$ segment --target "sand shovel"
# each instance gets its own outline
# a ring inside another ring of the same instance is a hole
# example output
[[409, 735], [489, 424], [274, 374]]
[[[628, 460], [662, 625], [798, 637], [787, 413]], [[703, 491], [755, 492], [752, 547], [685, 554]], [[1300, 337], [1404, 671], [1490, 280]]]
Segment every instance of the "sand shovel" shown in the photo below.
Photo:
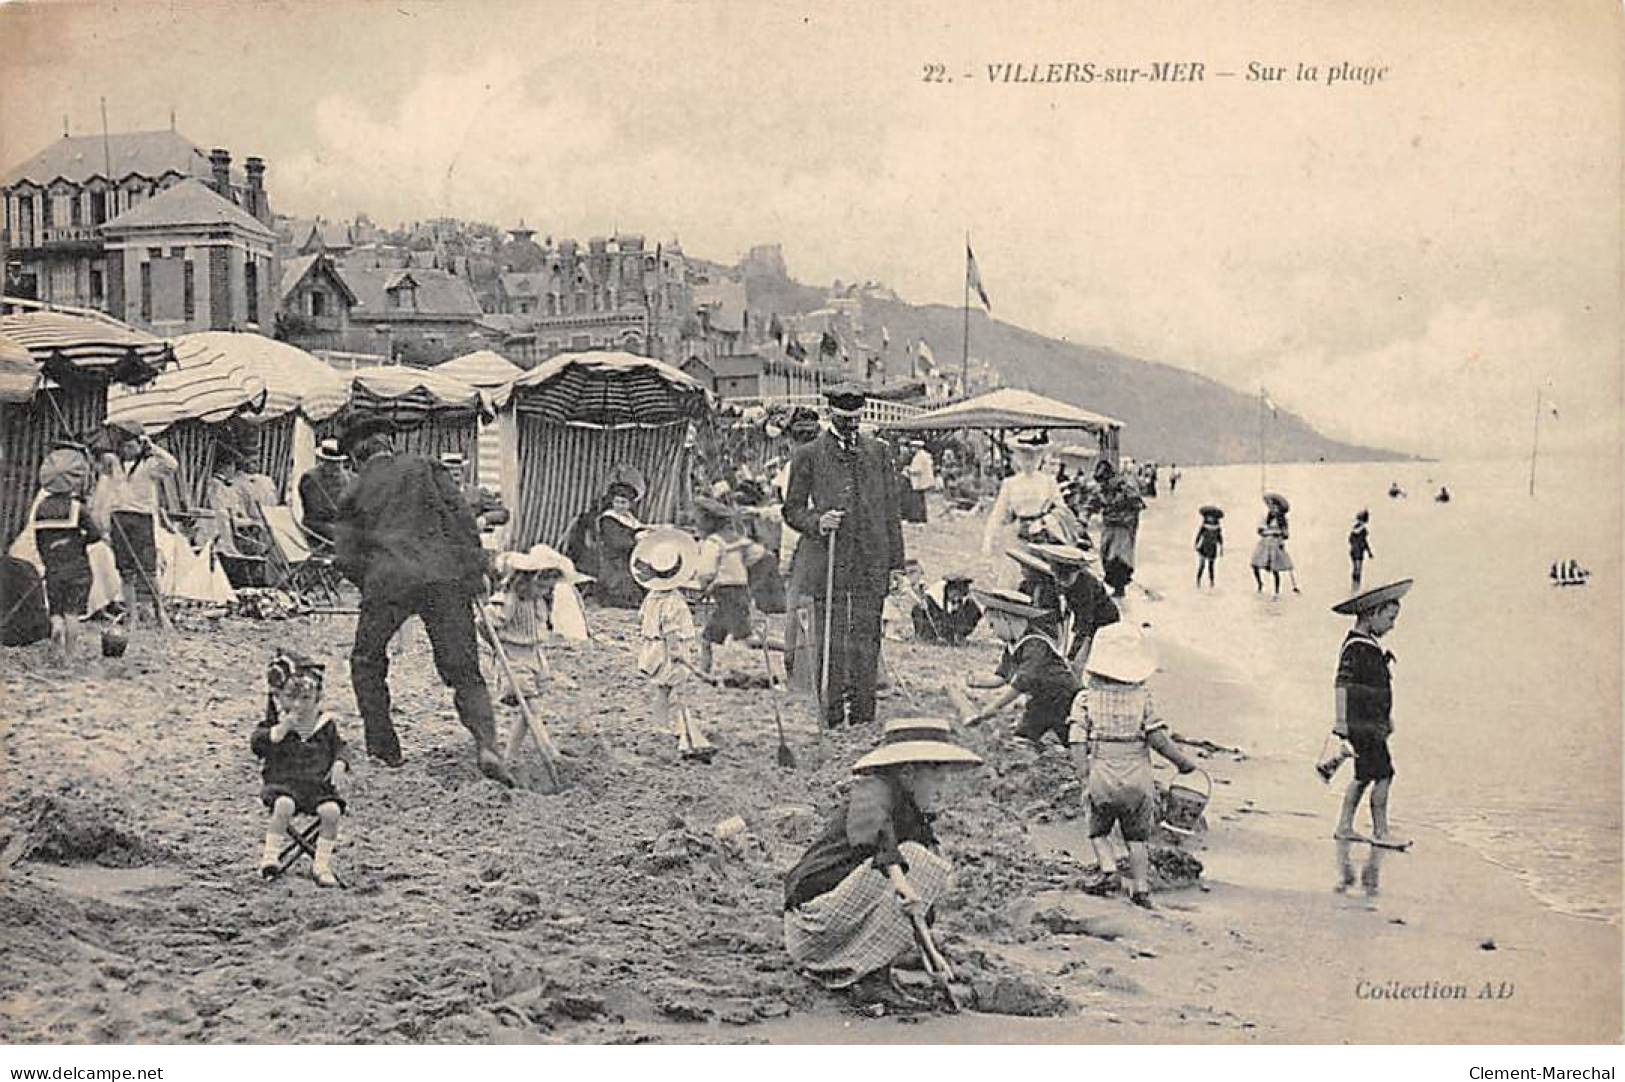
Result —
[[946, 1001], [951, 1011], [957, 1013], [963, 1010], [957, 990], [953, 986], [953, 974], [950, 966], [937, 947], [922, 914], [909, 910], [908, 914], [914, 934], [926, 971], [942, 990]]
[[[527, 728], [534, 738], [542, 757], [548, 783], [545, 792], [557, 793], [563, 788], [557, 763], [558, 754], [544, 722], [533, 713], [527, 698], [516, 679], [506, 652], [483, 604], [476, 601], [473, 606], [476, 615], [493, 648], [497, 661], [516, 697]], [[510, 740], [506, 759], [510, 759], [516, 750], [515, 741]]]
[[782, 714], [775, 693], [775, 682], [764, 629], [762, 640], [762, 654], [768, 682], [767, 688], [774, 711], [778, 742], [777, 751], [777, 762], [780, 767], [787, 769], [795, 769], [797, 764], [793, 751], [786, 742], [782, 720]]

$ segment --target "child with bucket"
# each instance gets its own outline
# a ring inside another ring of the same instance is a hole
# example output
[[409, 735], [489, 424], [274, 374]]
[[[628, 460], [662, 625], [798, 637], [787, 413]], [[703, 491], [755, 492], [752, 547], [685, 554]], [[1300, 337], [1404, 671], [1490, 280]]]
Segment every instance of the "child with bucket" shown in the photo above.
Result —
[[709, 763], [717, 750], [691, 717], [681, 690], [696, 671], [691, 657], [696, 636], [692, 614], [680, 588], [693, 582], [699, 547], [690, 535], [673, 527], [664, 526], [651, 529], [640, 537], [629, 556], [631, 578], [646, 592], [639, 613], [641, 645], [638, 657], [639, 671], [649, 679], [655, 690], [655, 718], [658, 725], [671, 725], [681, 759]]
[[1150, 895], [1148, 842], [1157, 819], [1157, 798], [1151, 770], [1150, 750], [1154, 750], [1185, 775], [1197, 770], [1196, 764], [1174, 743], [1163, 720], [1158, 716], [1147, 681], [1156, 669], [1156, 660], [1136, 628], [1118, 623], [1103, 629], [1097, 636], [1086, 666], [1088, 684], [1073, 713], [1068, 738], [1084, 791], [1090, 841], [1097, 864], [1086, 871], [1085, 890], [1091, 893], [1111, 893], [1120, 887], [1110, 832], [1117, 825], [1129, 853], [1131, 902], [1143, 908], [1154, 908]]

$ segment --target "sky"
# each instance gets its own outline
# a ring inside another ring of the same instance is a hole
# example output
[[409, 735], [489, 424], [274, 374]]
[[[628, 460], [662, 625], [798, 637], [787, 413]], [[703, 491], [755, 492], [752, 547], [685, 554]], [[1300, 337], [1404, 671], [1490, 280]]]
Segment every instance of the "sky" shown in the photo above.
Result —
[[[1052, 335], [1194, 370], [1272, 399], [1335, 437], [1435, 455], [1525, 452], [1537, 391], [1556, 408], [1541, 443], [1617, 454], [1621, 397], [1621, 62], [1618, 6], [1605, 2], [1194, 3], [934, 4], [621, 3], [223, 2], [0, 5], [0, 163], [9, 168], [62, 133], [98, 131], [101, 96], [115, 131], [176, 127], [199, 145], [264, 156], [275, 209], [341, 219], [363, 210], [385, 225], [446, 214], [576, 238], [629, 230], [726, 262], [758, 243], [781, 242], [792, 275], [812, 284], [877, 278], [914, 303], [962, 303], [965, 235], [970, 235], [996, 317]], [[1095, 83], [989, 82], [989, 65], [1094, 64]], [[1103, 70], [1200, 61], [1201, 82], [1105, 84]], [[1328, 83], [1328, 70], [1344, 64], [1382, 77]], [[1248, 79], [1253, 65], [1286, 69], [1281, 80]], [[926, 81], [935, 63], [952, 82]]]

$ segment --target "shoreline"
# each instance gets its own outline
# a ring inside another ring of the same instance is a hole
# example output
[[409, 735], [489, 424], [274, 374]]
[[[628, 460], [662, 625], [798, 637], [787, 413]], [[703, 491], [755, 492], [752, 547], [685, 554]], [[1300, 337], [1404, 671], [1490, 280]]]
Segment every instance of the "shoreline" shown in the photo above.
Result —
[[[1158, 893], [1154, 912], [1076, 892], [1076, 786], [1064, 750], [1025, 759], [989, 724], [964, 734], [990, 763], [941, 832], [962, 881], [938, 922], [947, 952], [1066, 1000], [1060, 1016], [862, 1017], [788, 969], [778, 916], [782, 879], [874, 734], [822, 731], [806, 702], [760, 687], [760, 657], [730, 645], [717, 656], [744, 686], [696, 691], [694, 707], [722, 750], [711, 767], [684, 766], [647, 719], [648, 691], [634, 672], [632, 614], [590, 610], [595, 643], [548, 648], [561, 682], [540, 704], [566, 759], [568, 792], [550, 798], [481, 781], [418, 627], [403, 636], [391, 676], [408, 764], [398, 772], [361, 767], [337, 858], [353, 889], [321, 892], [297, 875], [262, 884], [251, 870], [264, 821], [247, 738], [264, 698], [258, 678], [271, 647], [297, 637], [334, 661], [348, 652], [348, 618], [197, 621], [172, 639], [144, 635], [116, 662], [85, 658], [83, 685], [38, 666], [38, 651], [10, 651], [0, 685], [12, 705], [0, 725], [0, 773], [16, 780], [0, 830], [0, 851], [24, 855], [0, 873], [0, 1040], [104, 1043], [373, 1042], [964, 1043], [1614, 1042], [1620, 1039], [1619, 927], [1545, 909], [1512, 874], [1407, 814], [1403, 790], [1396, 794], [1396, 822], [1418, 840], [1411, 853], [1355, 853], [1357, 875], [1375, 863], [1381, 892], [1334, 895], [1336, 846], [1329, 837], [1342, 780], [1323, 788], [1239, 660], [1201, 651], [1173, 605], [1137, 593], [1125, 617], [1152, 624], [1161, 656], [1159, 698], [1175, 732], [1241, 750], [1197, 753], [1215, 781], [1206, 834], [1193, 849], [1206, 868], [1199, 887]], [[995, 663], [996, 644], [981, 636], [963, 650], [889, 641], [884, 649], [909, 686], [885, 693], [883, 716], [950, 710], [942, 686]], [[930, 528], [909, 527], [908, 545], [930, 574], [973, 553], [982, 519], [936, 509]], [[1360, 983], [1512, 985], [1508, 999], [1374, 1001], [1356, 995]], [[1159, 506], [1142, 534], [1146, 581], [1155, 589], [1174, 548]], [[16, 850], [30, 807], [53, 816], [54, 858]], [[344, 680], [328, 692], [352, 744], [361, 736]], [[775, 705], [801, 766], [775, 766]], [[722, 844], [712, 829], [737, 814], [748, 822], [743, 845]]]

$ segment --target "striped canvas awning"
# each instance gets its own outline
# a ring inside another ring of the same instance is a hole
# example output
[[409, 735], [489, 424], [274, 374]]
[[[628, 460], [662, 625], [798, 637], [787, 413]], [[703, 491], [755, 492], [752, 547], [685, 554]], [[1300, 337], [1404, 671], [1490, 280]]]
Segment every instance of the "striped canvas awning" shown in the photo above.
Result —
[[95, 317], [51, 310], [39, 310], [0, 315], [0, 333], [28, 351], [34, 362], [45, 369], [45, 376], [51, 376], [54, 365], [85, 373], [96, 373], [115, 381], [136, 384], [149, 380], [170, 358], [170, 343], [106, 317]]
[[28, 402], [37, 390], [41, 380], [41, 367], [27, 349], [13, 339], [0, 334], [0, 402]]
[[473, 386], [433, 369], [425, 369], [402, 365], [360, 367], [345, 375], [350, 389], [350, 406], [357, 411], [389, 413], [400, 426], [411, 426], [413, 418], [441, 412], [458, 411], [475, 411], [484, 418], [495, 416], [488, 396]]
[[489, 350], [481, 350], [445, 362], [433, 367], [435, 372], [453, 377], [480, 389], [489, 391], [507, 385], [524, 374], [524, 370], [496, 352]]
[[605, 428], [660, 426], [705, 417], [711, 408], [711, 394], [694, 378], [660, 361], [623, 352], [601, 351], [558, 355], [511, 383], [512, 400], [516, 411], [555, 422]]
[[256, 334], [236, 332], [200, 332], [175, 339], [175, 365], [141, 390], [113, 391], [109, 397], [109, 420], [139, 420], [151, 430], [160, 431], [180, 421], [195, 420], [213, 424], [241, 413], [251, 414], [254, 421], [270, 421], [297, 410], [313, 423], [329, 418], [348, 401], [349, 389], [346, 381], [320, 360], [297, 347]]

